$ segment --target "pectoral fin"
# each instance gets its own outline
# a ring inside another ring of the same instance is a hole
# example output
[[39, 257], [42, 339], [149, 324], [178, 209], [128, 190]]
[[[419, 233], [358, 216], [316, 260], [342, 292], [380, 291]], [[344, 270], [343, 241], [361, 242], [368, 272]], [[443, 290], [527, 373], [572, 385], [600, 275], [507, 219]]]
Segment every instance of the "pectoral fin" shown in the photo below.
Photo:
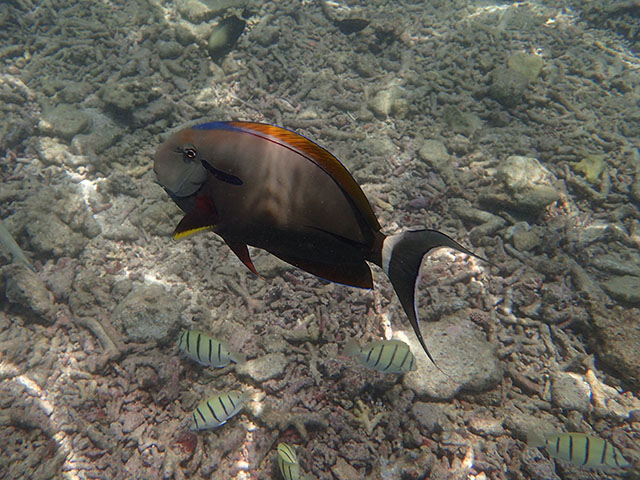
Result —
[[214, 224], [211, 224], [210, 219], [204, 218], [198, 210], [193, 210], [184, 216], [175, 229], [173, 235], [174, 240], [178, 240], [199, 232], [202, 231], [214, 229]]
[[192, 235], [201, 231], [213, 229], [219, 220], [216, 208], [212, 200], [202, 194], [195, 199], [195, 208], [185, 215], [174, 230], [173, 237], [176, 240]]

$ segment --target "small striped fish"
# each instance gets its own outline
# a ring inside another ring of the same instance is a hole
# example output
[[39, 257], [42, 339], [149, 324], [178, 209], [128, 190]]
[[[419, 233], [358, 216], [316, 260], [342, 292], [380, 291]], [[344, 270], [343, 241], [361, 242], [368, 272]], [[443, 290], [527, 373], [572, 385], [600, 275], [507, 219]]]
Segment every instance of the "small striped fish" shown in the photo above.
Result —
[[372, 342], [361, 348], [355, 340], [351, 340], [345, 346], [343, 354], [352, 357], [357, 357], [361, 364], [384, 373], [407, 373], [405, 372], [416, 370], [416, 365], [415, 358], [407, 344], [399, 340], [384, 340]]
[[543, 447], [551, 457], [569, 462], [575, 465], [590, 468], [623, 468], [631, 465], [622, 455], [619, 449], [615, 447], [607, 440], [581, 433], [565, 433], [549, 435], [543, 438], [535, 435], [530, 435], [528, 441], [530, 447]]
[[197, 330], [185, 330], [180, 336], [178, 344], [179, 349], [188, 357], [196, 362], [206, 366], [210, 366], [220, 368], [227, 366], [230, 362], [243, 363], [247, 358], [243, 355], [238, 353], [230, 352], [225, 342], [217, 340]]
[[300, 477], [300, 468], [296, 454], [291, 446], [283, 442], [279, 443], [277, 448], [278, 454], [278, 464], [283, 477], [286, 480], [298, 480]]
[[225, 424], [231, 418], [241, 411], [245, 403], [252, 395], [248, 392], [243, 393], [235, 392], [230, 392], [226, 393], [219, 393], [202, 402], [197, 406], [192, 415], [192, 419], [191, 430], [197, 430], [197, 431], [215, 428]]
[[14, 239], [1, 221], [0, 222], [0, 247], [10, 253], [14, 262], [21, 262], [33, 271], [36, 271], [22, 250], [18, 245]]

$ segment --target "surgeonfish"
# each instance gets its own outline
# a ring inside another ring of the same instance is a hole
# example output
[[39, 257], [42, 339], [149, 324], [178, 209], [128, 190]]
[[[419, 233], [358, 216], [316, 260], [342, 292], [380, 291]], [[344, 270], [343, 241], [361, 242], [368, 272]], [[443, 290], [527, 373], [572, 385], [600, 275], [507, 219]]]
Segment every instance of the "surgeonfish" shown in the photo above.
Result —
[[235, 392], [229, 392], [227, 393], [220, 393], [213, 396], [202, 402], [197, 406], [192, 415], [192, 419], [191, 430], [196, 430], [198, 431], [216, 428], [223, 425], [231, 418], [241, 411], [245, 403], [252, 395], [248, 392], [243, 393]]
[[202, 365], [220, 368], [227, 366], [230, 362], [239, 363], [243, 363], [247, 357], [241, 354], [229, 351], [226, 342], [217, 340], [197, 330], [185, 330], [180, 336], [178, 345], [179, 349], [188, 357], [194, 361]]
[[178, 239], [205, 230], [211, 230], [220, 236], [247, 268], [258, 275], [249, 254], [248, 245], [263, 249], [298, 268], [329, 281], [362, 288], [373, 288], [372, 274], [367, 261], [381, 267], [389, 278], [424, 352], [434, 361], [427, 348], [420, 330], [415, 293], [421, 262], [426, 254], [439, 247], [448, 247], [484, 260], [443, 233], [429, 229], [406, 231], [392, 235], [384, 234], [365, 194], [345, 167], [330, 152], [298, 133], [276, 126], [260, 123], [233, 121], [207, 123], [180, 130], [164, 141], [155, 154], [154, 171], [158, 182], [186, 214], [174, 230], [174, 238]]
[[278, 464], [283, 477], [286, 480], [298, 480], [300, 477], [300, 468], [296, 454], [293, 448], [286, 443], [282, 442], [277, 445], [278, 457]]
[[533, 448], [542, 447], [551, 457], [569, 462], [575, 465], [590, 468], [625, 468], [631, 464], [623, 457], [621, 451], [606, 440], [596, 437], [581, 433], [563, 433], [561, 434], [553, 434], [542, 437], [530, 433], [528, 440], [528, 445]]
[[416, 370], [416, 365], [415, 358], [410, 349], [409, 345], [402, 341], [398, 340], [382, 340], [369, 343], [362, 348], [356, 340], [350, 340], [345, 346], [343, 351], [344, 355], [357, 358], [360, 363], [365, 366], [384, 373], [407, 373], [405, 372]]
[[24, 264], [33, 271], [36, 271], [32, 265], [22, 250], [16, 242], [12, 236], [0, 220], [0, 246], [12, 256], [13, 261], [18, 261]]

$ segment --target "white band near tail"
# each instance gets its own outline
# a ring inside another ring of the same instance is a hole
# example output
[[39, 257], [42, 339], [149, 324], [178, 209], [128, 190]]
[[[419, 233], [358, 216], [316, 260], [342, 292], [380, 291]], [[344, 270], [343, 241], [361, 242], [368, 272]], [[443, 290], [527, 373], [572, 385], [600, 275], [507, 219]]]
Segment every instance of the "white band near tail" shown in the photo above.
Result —
[[[400, 233], [388, 236], [383, 240], [382, 253], [382, 266], [383, 270], [388, 277], [389, 273], [390, 263], [392, 258], [393, 252], [396, 246], [404, 237], [406, 232], [402, 232]], [[416, 320], [418, 318], [418, 314], [417, 305], [414, 299], [413, 309]], [[414, 283], [414, 293], [416, 287]]]
[[389, 267], [392, 255], [393, 250], [395, 246], [401, 239], [404, 233], [400, 233], [393, 235], [388, 236], [383, 240], [382, 253], [382, 267], [385, 274], [389, 275]]

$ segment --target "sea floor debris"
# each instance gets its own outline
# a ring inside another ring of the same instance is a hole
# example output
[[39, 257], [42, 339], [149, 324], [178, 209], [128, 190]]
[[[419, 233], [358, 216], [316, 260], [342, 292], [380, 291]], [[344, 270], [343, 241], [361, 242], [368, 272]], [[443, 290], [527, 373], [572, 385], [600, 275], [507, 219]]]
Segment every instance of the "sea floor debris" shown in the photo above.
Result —
[[[88, 10], [84, 2], [15, 0], [0, 4], [0, 217], [36, 271], [0, 255], [0, 478], [278, 478], [276, 448], [280, 441], [295, 446], [302, 472], [314, 479], [622, 479], [621, 471], [596, 472], [557, 462], [526, 446], [527, 432], [583, 432], [609, 440], [638, 470], [640, 428], [638, 299], [640, 210], [637, 12], [623, 1], [601, 6], [551, 0], [492, 8], [463, 0], [409, 3], [272, 1], [97, 2]], [[177, 244], [169, 238], [181, 215], [152, 177], [152, 154], [169, 130], [189, 122], [232, 119], [263, 121], [294, 129], [332, 149], [362, 186], [387, 233], [408, 226], [438, 228], [480, 250], [496, 267], [443, 250], [424, 260], [419, 306], [427, 341], [449, 346], [470, 333], [487, 356], [469, 369], [457, 355], [458, 378], [438, 390], [439, 375], [413, 346], [420, 374], [433, 381], [432, 387], [358, 367], [340, 352], [350, 337], [364, 343], [400, 334], [410, 344], [412, 336], [390, 284], [375, 271], [375, 293], [328, 284], [289, 267], [260, 251], [252, 254], [263, 281], [247, 273], [219, 240], [205, 234]], [[247, 356], [254, 369], [206, 369], [179, 357], [178, 332], [188, 328], [205, 330]], [[247, 388], [255, 394], [246, 409], [217, 430], [189, 432], [189, 413], [212, 392]], [[212, 60], [207, 49], [212, 25], [233, 15], [245, 18], [245, 29], [226, 55]]]

